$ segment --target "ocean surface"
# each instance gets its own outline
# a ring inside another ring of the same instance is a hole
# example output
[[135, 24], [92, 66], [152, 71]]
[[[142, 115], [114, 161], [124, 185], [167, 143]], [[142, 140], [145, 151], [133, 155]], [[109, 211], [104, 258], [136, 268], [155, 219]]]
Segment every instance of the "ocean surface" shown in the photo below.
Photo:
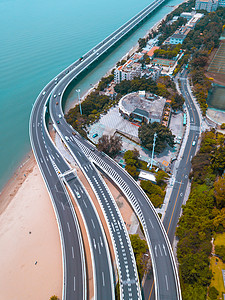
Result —
[[[150, 3], [148, 0], [116, 0], [112, 1], [98, 0], [32, 0], [28, 1], [22, 0], [0, 0], [0, 10], [1, 14], [0, 23], [0, 115], [0, 139], [0, 192], [4, 185], [10, 178], [31, 149], [28, 128], [30, 112], [37, 96], [44, 86], [63, 69], [77, 59]], [[173, 9], [172, 6], [180, 4], [182, 0], [167, 1], [165, 5], [155, 13], [124, 42], [82, 80], [78, 84], [82, 94], [90, 88], [90, 84], [94, 84], [124, 55], [136, 44], [139, 37], [143, 37], [152, 26]], [[69, 96], [67, 107], [71, 106], [78, 96], [72, 91]]]

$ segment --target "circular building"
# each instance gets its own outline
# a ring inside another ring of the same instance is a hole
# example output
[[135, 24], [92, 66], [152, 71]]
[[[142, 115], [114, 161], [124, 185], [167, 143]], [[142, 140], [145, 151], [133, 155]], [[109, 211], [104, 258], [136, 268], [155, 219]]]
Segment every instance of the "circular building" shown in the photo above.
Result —
[[166, 99], [155, 94], [147, 93], [144, 91], [137, 91], [139, 92], [134, 92], [126, 95], [120, 99], [119, 104], [119, 111], [123, 116], [131, 121], [142, 123], [143, 122], [147, 123], [160, 122], [162, 121]]

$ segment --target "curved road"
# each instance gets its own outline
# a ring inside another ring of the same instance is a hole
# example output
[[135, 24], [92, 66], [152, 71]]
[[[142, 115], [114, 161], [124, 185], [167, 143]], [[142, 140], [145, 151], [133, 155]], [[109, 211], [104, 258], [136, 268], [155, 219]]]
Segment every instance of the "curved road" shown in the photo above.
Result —
[[[185, 101], [190, 118], [190, 129], [188, 137], [184, 151], [181, 159], [177, 167], [176, 174], [173, 178], [173, 187], [169, 202], [163, 222], [170, 240], [172, 244], [175, 233], [176, 227], [180, 215], [184, 197], [189, 179], [189, 174], [191, 170], [191, 161], [195, 154], [198, 140], [200, 133], [200, 121], [199, 116], [188, 90], [187, 85], [187, 72], [188, 71], [184, 70], [180, 77], [180, 81], [181, 85], [180, 88]], [[192, 144], [195, 140], [195, 145]]]
[[[154, 209], [141, 189], [137, 185], [123, 170], [107, 157], [101, 157], [100, 153], [94, 155], [90, 145], [84, 141], [78, 136], [80, 143], [84, 145], [86, 153], [93, 160], [110, 176], [114, 175], [112, 178], [121, 189], [131, 202], [144, 227], [145, 232], [151, 253], [156, 284], [155, 286], [156, 294], [156, 299], [181, 299], [179, 282], [172, 252], [167, 236], [161, 223]], [[165, 1], [159, 0], [152, 3], [147, 7], [99, 44], [84, 55], [82, 59], [74, 63], [58, 75], [55, 81], [51, 81], [51, 89], [53, 89], [54, 82], [60, 86], [63, 76], [68, 84], [109, 49], [113, 46], [125, 35], [129, 32], [150, 14], [156, 8]], [[46, 165], [44, 172], [47, 174], [49, 168], [47, 160], [48, 153], [45, 159], [41, 152], [45, 145], [44, 139], [42, 144], [38, 145], [37, 135], [32, 134], [33, 125], [31, 125], [31, 139], [32, 143], [36, 158], [41, 167], [41, 164]], [[33, 122], [34, 118], [33, 113], [30, 124], [38, 124], [41, 120]], [[43, 93], [48, 92], [50, 87], [48, 84]], [[71, 127], [63, 128], [71, 132]], [[49, 180], [43, 175], [46, 182]], [[102, 159], [97, 162], [97, 157]], [[130, 187], [130, 192], [127, 191]]]
[[[58, 175], [54, 167], [50, 162], [50, 154], [49, 149], [46, 144], [47, 137], [45, 131], [43, 116], [44, 105], [51, 90], [54, 86], [54, 82], [50, 82], [45, 88], [46, 92], [44, 96], [42, 92], [38, 97], [33, 107], [30, 119], [30, 138], [33, 151], [45, 183], [49, 192], [56, 215], [59, 228], [62, 248], [63, 264], [63, 280], [65, 285], [63, 285], [63, 299], [86, 299], [86, 273], [84, 257], [82, 240], [78, 223], [73, 207], [67, 194], [65, 191], [64, 185]], [[76, 260], [72, 261], [72, 263], [68, 263], [71, 259], [72, 249], [76, 249]], [[70, 225], [70, 229], [73, 233], [72, 235], [68, 230], [68, 221]], [[53, 154], [56, 155], [57, 151], [56, 149]]]

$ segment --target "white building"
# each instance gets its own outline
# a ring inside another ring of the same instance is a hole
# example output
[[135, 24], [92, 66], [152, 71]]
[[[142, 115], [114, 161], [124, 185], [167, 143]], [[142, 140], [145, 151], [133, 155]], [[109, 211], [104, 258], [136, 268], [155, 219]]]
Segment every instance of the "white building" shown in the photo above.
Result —
[[155, 81], [161, 76], [162, 67], [158, 65], [153, 64], [149, 64], [145, 66], [147, 67], [141, 71], [141, 77], [145, 77], [146, 79], [151, 78]]
[[193, 29], [195, 26], [200, 20], [204, 15], [205, 14], [197, 13], [195, 14], [194, 14], [190, 20], [186, 23], [186, 27], [191, 28], [189, 29]]
[[[219, 1], [217, 0], [196, 0], [195, 6], [195, 10], [206, 10], [208, 12], [216, 11], [216, 10], [219, 5]], [[225, 1], [221, 1], [222, 5], [220, 6], [223, 6], [225, 2]]]
[[117, 84], [124, 80], [131, 80], [135, 78], [135, 77], [139, 77], [141, 74], [142, 67], [140, 63], [135, 62], [131, 59], [128, 61], [123, 65], [118, 67], [114, 72], [114, 82]]

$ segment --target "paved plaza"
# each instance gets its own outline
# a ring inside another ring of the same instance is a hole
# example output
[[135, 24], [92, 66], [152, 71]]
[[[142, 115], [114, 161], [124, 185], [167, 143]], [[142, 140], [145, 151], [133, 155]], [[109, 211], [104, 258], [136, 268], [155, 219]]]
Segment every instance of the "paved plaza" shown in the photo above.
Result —
[[[120, 114], [118, 105], [109, 110], [107, 114], [101, 116], [99, 120], [88, 128], [89, 133], [88, 134], [89, 139], [93, 141], [96, 145], [98, 143], [98, 139], [104, 134], [109, 135], [113, 135], [118, 130], [137, 139], [138, 135], [138, 129], [139, 127], [133, 124], [129, 121], [123, 118]], [[182, 140], [185, 128], [183, 125], [183, 113], [181, 112], [171, 116], [170, 126], [169, 127], [175, 137], [175, 145], [173, 148], [167, 147], [162, 153], [155, 155], [154, 160], [155, 160], [155, 164], [161, 167], [163, 166], [169, 165], [172, 159], [176, 157], [180, 147]], [[150, 162], [151, 156], [151, 151], [147, 150], [125, 136], [121, 136], [123, 145], [123, 153], [128, 150], [132, 150], [135, 148], [139, 151], [140, 155], [140, 159], [147, 162]]]

